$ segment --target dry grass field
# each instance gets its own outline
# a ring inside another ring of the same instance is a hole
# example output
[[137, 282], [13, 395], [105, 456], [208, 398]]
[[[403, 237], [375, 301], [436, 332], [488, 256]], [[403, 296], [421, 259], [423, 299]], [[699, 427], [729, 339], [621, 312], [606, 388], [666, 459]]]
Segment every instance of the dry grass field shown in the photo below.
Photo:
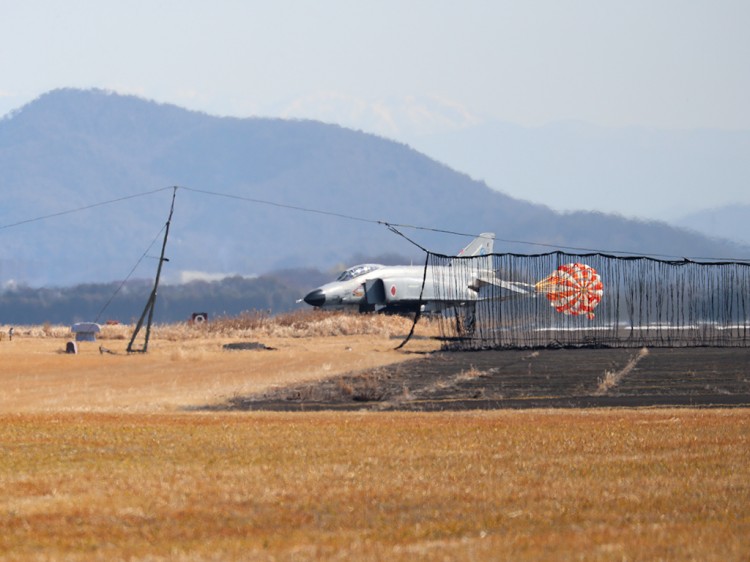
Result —
[[[410, 326], [399, 319], [354, 319], [298, 318], [285, 326], [263, 321], [254, 326], [159, 327], [147, 355], [125, 355], [127, 328], [109, 326], [99, 343], [83, 343], [78, 356], [61, 353], [68, 335], [63, 327], [17, 328], [13, 341], [0, 340], [0, 560], [553, 560], [750, 560], [750, 410], [650, 409], [544, 410], [451, 413], [355, 412], [285, 413], [263, 412], [204, 413], [181, 411], [185, 407], [215, 403], [234, 395], [408, 360], [438, 346], [432, 339], [412, 341], [409, 354], [392, 350]], [[275, 350], [223, 351], [224, 343], [258, 340]], [[99, 344], [117, 353], [99, 354]]]
[[[419, 351], [432, 351], [440, 346], [434, 339], [417, 339], [410, 342], [406, 352], [393, 350], [411, 328], [411, 322], [403, 317], [334, 315], [309, 313], [284, 316], [272, 321], [262, 316], [223, 320], [200, 326], [180, 325], [157, 326], [153, 331], [147, 354], [125, 354], [133, 326], [105, 326], [97, 342], [78, 342], [79, 354], [64, 354], [67, 341], [71, 340], [70, 328], [61, 326], [15, 327], [13, 341], [7, 339], [8, 326], [0, 327], [4, 338], [0, 343], [0, 412], [158, 412], [219, 402], [232, 396], [304, 381], [311, 381], [352, 371], [366, 370], [415, 358]], [[223, 348], [227, 343], [260, 342], [273, 350], [228, 351]], [[430, 325], [420, 326], [424, 335], [432, 335]], [[114, 353], [100, 353], [100, 346]]]
[[538, 411], [449, 414], [303, 413], [113, 415], [109, 414], [25, 414], [0, 416], [0, 560], [480, 560], [503, 559], [611, 560], [747, 560], [750, 544], [750, 416], [747, 411]]

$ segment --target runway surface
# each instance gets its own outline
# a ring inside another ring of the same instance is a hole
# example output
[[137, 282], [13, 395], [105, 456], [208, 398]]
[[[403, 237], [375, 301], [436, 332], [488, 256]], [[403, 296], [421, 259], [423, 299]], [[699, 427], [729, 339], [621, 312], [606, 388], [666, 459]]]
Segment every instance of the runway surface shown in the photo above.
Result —
[[458, 352], [435, 352], [405, 363], [335, 377], [314, 383], [290, 386], [259, 394], [236, 397], [224, 404], [209, 409], [230, 410], [373, 410], [377, 411], [398, 410], [431, 411], [486, 409], [630, 407], [750, 407], [750, 348], [645, 348], [639, 349], [561, 349]]

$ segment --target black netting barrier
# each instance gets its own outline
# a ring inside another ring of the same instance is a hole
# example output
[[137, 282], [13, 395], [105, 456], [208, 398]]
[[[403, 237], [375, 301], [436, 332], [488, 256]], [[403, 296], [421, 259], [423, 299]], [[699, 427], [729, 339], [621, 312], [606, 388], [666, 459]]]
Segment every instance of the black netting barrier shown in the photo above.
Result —
[[619, 257], [600, 254], [574, 254], [555, 252], [538, 255], [499, 254], [473, 258], [458, 258], [429, 254], [425, 284], [433, 291], [441, 333], [447, 349], [575, 347], [688, 347], [692, 346], [745, 347], [750, 345], [750, 264], [738, 262], [665, 261], [646, 257]]

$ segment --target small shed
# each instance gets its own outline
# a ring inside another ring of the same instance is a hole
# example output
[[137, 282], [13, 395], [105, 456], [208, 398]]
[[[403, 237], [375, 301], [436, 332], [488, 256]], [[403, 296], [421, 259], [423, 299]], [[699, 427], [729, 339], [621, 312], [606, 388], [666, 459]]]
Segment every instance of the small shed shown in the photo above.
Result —
[[92, 322], [81, 322], [73, 324], [71, 331], [76, 334], [76, 341], [96, 341], [96, 334], [101, 333], [101, 328], [99, 324]]

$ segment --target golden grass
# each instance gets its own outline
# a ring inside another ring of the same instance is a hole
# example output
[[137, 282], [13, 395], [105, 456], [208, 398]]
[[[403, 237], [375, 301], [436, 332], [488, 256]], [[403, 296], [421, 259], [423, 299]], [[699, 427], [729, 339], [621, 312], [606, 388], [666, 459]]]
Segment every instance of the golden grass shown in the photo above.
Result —
[[[271, 316], [259, 311], [246, 312], [233, 317], [219, 317], [208, 323], [195, 325], [183, 323], [155, 326], [155, 337], [174, 341], [213, 337], [254, 338], [263, 337], [300, 338], [360, 335], [372, 335], [388, 337], [399, 334], [407, 335], [413, 321], [410, 317], [376, 314], [365, 314], [311, 310], [306, 310]], [[437, 323], [424, 318], [420, 323], [420, 333], [438, 334]]]
[[[392, 350], [410, 326], [408, 320], [378, 316], [305, 315], [271, 319], [257, 314], [238, 319], [221, 319], [204, 326], [156, 326], [148, 354], [124, 355], [132, 326], [106, 326], [99, 343], [81, 343], [79, 355], [62, 354], [69, 327], [17, 327], [13, 341], [0, 340], [0, 560], [410, 560], [558, 559], [563, 560], [746, 560], [750, 547], [750, 410], [630, 410], [494, 412], [453, 414], [381, 413], [174, 413], [181, 406], [215, 403], [230, 396], [356, 371], [370, 372], [415, 355]], [[274, 347], [276, 351], [226, 352], [222, 344], [253, 339]], [[433, 340], [414, 340], [406, 349], [428, 351], [439, 347]], [[483, 374], [473, 368], [444, 382], [448, 385]], [[342, 378], [342, 392], [363, 392]], [[417, 334], [430, 334], [430, 324], [419, 325]], [[100, 343], [116, 354], [99, 354]]]
[[702, 410], [616, 411], [542, 411], [445, 414], [374, 413], [105, 415], [101, 414], [11, 415], [0, 416], [0, 560], [437, 560], [544, 559], [567, 560], [745, 560], [750, 549], [750, 411]]
[[[133, 326], [104, 326], [98, 342], [80, 342], [78, 355], [63, 354], [66, 342], [71, 339], [70, 327], [60, 326], [17, 326], [13, 340], [0, 342], [0, 412], [52, 412], [69, 411], [92, 412], [157, 412], [221, 402], [235, 395], [251, 393], [298, 382], [311, 381], [353, 371], [372, 369], [417, 358], [413, 351], [432, 351], [439, 347], [437, 340], [421, 339], [410, 342], [405, 352], [394, 349], [411, 326], [409, 319], [394, 316], [329, 314], [310, 312], [268, 318], [258, 314], [215, 320], [206, 325], [193, 326], [186, 324], [155, 326], [147, 354], [126, 355], [126, 349]], [[275, 349], [271, 351], [226, 351], [223, 344], [256, 340]], [[428, 322], [417, 327], [417, 335], [433, 335]], [[100, 345], [113, 353], [99, 353]], [[0, 329], [7, 334], [7, 326]]]
[[[294, 338], [325, 337], [348, 335], [375, 335], [388, 337], [401, 334], [405, 336], [412, 325], [412, 318], [403, 316], [375, 314], [362, 314], [313, 310], [303, 310], [271, 316], [261, 311], [248, 311], [235, 316], [217, 317], [204, 324], [194, 324], [187, 322], [153, 325], [152, 338], [170, 341], [185, 341], [210, 338], [241, 338], [273, 337]], [[15, 326], [15, 338], [72, 338], [70, 326], [47, 324], [39, 326]], [[98, 336], [99, 340], [118, 340], [129, 341], [133, 331], [133, 325], [118, 324], [114, 325], [102, 325], [102, 332]], [[418, 334], [436, 336], [439, 332], [438, 324], [423, 316], [419, 323]], [[0, 325], [1, 342], [7, 338], [9, 325]], [[146, 332], [144, 327], [140, 335]]]
[[645, 347], [639, 350], [631, 359], [624, 368], [618, 371], [606, 371], [603, 377], [599, 380], [599, 384], [595, 394], [599, 395], [604, 395], [619, 384], [621, 380], [633, 370], [642, 359], [649, 355], [649, 349]]

